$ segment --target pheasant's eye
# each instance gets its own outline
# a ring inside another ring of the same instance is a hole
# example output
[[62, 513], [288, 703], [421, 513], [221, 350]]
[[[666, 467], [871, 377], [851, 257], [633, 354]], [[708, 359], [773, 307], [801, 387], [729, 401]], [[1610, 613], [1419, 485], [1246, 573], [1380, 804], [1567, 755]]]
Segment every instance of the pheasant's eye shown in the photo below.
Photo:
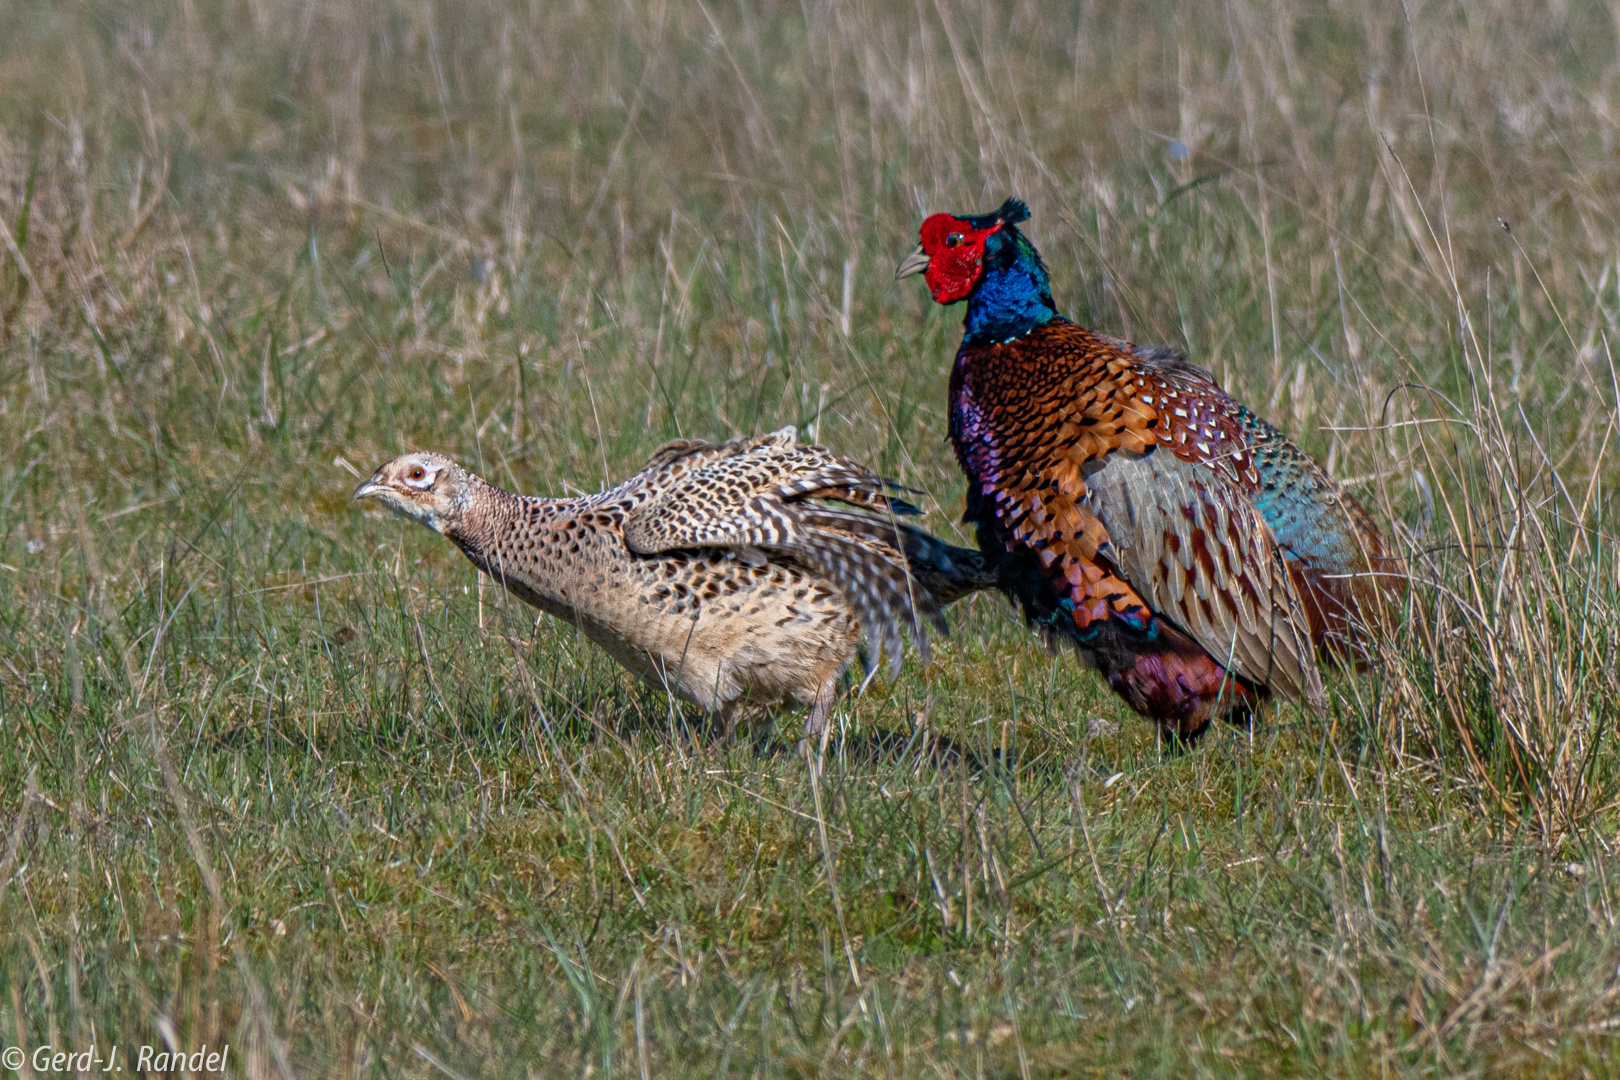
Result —
[[416, 481], [419, 481], [425, 478], [426, 474], [425, 470], [420, 466], [416, 466], [411, 468], [408, 474], [408, 479]]
[[964, 238], [961, 233], [952, 233], [947, 236], [945, 243], [948, 248], [955, 248], [960, 246]]

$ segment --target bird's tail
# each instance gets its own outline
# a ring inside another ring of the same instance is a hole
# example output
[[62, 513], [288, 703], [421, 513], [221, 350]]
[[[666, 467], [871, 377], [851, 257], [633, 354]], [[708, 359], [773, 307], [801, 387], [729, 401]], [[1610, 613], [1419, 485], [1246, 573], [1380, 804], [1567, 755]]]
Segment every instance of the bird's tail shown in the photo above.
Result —
[[996, 581], [979, 552], [947, 544], [918, 529], [868, 513], [819, 505], [802, 509], [800, 516], [802, 552], [832, 577], [853, 603], [866, 636], [869, 671], [888, 656], [892, 675], [898, 674], [902, 653], [902, 632], [911, 634], [925, 663], [929, 658], [928, 630], [944, 635], [947, 629], [941, 606], [982, 589], [995, 587]]
[[901, 525], [899, 532], [910, 571], [914, 579], [942, 606], [977, 592], [997, 588], [997, 577], [980, 551], [950, 544], [920, 530]]
[[932, 595], [910, 576], [895, 546], [874, 533], [885, 524], [874, 520], [872, 533], [848, 520], [860, 516], [832, 511], [813, 511], [805, 515], [799, 546], [802, 554], [826, 572], [843, 591], [858, 615], [866, 643], [868, 673], [888, 656], [891, 678], [899, 674], [903, 653], [902, 634], [910, 632], [925, 664], [929, 658], [928, 629], [945, 634], [945, 622]]

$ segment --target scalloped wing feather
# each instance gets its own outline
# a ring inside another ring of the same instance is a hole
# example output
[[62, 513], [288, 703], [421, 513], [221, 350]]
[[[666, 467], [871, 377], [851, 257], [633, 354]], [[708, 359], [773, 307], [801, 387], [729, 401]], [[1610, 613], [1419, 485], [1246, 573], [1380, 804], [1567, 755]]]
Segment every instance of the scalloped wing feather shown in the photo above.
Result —
[[[649, 496], [626, 515], [623, 537], [631, 551], [644, 555], [691, 548], [718, 547], [772, 551], [800, 560], [829, 575], [853, 604], [869, 642], [869, 661], [874, 667], [886, 655], [897, 674], [903, 653], [903, 631], [910, 631], [926, 661], [928, 654], [926, 625], [944, 633], [944, 622], [934, 597], [910, 576], [897, 524], [870, 511], [899, 515], [916, 509], [891, 493], [898, 486], [821, 447], [798, 445], [791, 427], [760, 439], [734, 441], [662, 454], [667, 475], [648, 477]], [[833, 500], [858, 509], [844, 511], [813, 500]]]
[[1089, 476], [1089, 503], [1112, 536], [1111, 557], [1152, 608], [1190, 634], [1209, 654], [1235, 674], [1283, 696], [1320, 708], [1325, 700], [1305, 608], [1272, 535], [1254, 507], [1219, 475], [1163, 452], [1136, 455], [1117, 452]]

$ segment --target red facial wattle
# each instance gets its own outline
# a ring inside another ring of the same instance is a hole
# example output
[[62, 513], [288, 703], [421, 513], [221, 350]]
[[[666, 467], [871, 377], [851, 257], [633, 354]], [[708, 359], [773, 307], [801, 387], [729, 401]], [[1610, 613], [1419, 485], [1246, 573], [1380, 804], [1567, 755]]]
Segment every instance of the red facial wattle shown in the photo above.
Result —
[[964, 220], [941, 213], [927, 218], [919, 231], [922, 248], [929, 260], [925, 274], [925, 280], [935, 301], [941, 304], [950, 304], [966, 298], [977, 284], [981, 275], [986, 239], [1002, 227], [1000, 222], [987, 229], [975, 228]]

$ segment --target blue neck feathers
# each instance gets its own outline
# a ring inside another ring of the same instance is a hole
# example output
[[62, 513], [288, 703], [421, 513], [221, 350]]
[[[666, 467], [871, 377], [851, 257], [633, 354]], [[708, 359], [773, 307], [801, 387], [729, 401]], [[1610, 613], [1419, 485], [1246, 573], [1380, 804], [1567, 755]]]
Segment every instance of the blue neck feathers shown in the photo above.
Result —
[[1049, 288], [1049, 275], [1033, 245], [1009, 224], [986, 240], [983, 274], [967, 301], [964, 344], [975, 345], [1005, 341], [1021, 337], [1052, 320], [1057, 314]]

